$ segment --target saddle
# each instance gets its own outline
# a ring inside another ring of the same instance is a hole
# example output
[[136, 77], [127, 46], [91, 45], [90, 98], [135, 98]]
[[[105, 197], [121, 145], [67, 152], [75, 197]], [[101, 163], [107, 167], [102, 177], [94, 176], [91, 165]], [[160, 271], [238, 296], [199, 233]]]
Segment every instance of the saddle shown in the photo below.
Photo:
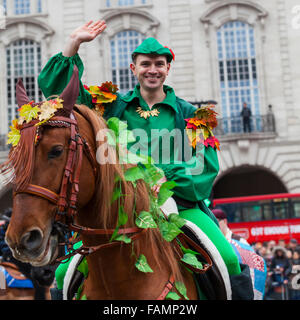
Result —
[[0, 265], [0, 289], [13, 288], [22, 288], [33, 289], [34, 287], [32, 282], [30, 279], [26, 278], [26, 276], [21, 273], [16, 265], [10, 262], [1, 262]]

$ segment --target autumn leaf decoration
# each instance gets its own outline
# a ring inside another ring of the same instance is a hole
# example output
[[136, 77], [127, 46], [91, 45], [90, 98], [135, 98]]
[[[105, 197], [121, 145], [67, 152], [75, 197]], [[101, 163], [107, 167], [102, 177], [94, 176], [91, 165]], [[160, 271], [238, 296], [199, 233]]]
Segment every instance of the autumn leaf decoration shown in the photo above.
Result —
[[100, 86], [88, 86], [84, 85], [84, 88], [90, 93], [92, 97], [92, 101], [95, 106], [95, 111], [102, 116], [104, 113], [105, 109], [104, 104], [113, 102], [117, 97], [116, 93], [118, 90], [117, 86], [112, 83], [107, 81]]
[[220, 142], [214, 135], [212, 131], [217, 125], [217, 119], [216, 117], [217, 113], [211, 108], [215, 108], [213, 104], [203, 106], [195, 111], [195, 117], [186, 119], [185, 120], [187, 123], [186, 130], [189, 141], [192, 147], [195, 149], [197, 144], [202, 144], [206, 147], [210, 147], [219, 149]]
[[41, 121], [35, 124], [37, 127], [46, 122], [51, 118], [52, 118], [57, 110], [63, 108], [63, 100], [58, 98], [56, 99], [46, 101], [40, 105], [35, 105], [34, 107], [34, 102], [32, 101], [29, 103], [22, 106], [18, 109], [19, 113], [19, 118], [12, 121], [12, 126], [10, 126], [10, 132], [8, 133], [8, 137], [7, 144], [12, 144], [13, 147], [17, 146], [21, 136], [20, 131], [24, 123], [29, 123], [33, 120], [37, 120]]

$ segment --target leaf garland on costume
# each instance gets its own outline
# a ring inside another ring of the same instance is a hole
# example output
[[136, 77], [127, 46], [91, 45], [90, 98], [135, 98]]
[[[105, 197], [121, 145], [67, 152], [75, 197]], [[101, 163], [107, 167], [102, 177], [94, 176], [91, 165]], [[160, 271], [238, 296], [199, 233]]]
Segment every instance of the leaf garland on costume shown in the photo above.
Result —
[[218, 114], [212, 109], [215, 106], [211, 104], [210, 105], [206, 105], [199, 108], [195, 111], [195, 117], [186, 119], [185, 120], [187, 123], [186, 128], [186, 132], [191, 146], [195, 149], [197, 144], [202, 144], [206, 147], [210, 147], [219, 149], [220, 143], [218, 139], [214, 135], [212, 131], [218, 124], [216, 116]]
[[115, 86], [111, 81], [109, 83], [108, 81], [99, 86], [90, 86], [84, 85], [84, 88], [91, 94], [92, 98], [92, 102], [95, 106], [95, 110], [99, 115], [103, 116], [104, 112], [105, 112], [105, 108], [104, 104], [113, 102], [117, 97], [116, 92], [119, 90], [116, 84]]

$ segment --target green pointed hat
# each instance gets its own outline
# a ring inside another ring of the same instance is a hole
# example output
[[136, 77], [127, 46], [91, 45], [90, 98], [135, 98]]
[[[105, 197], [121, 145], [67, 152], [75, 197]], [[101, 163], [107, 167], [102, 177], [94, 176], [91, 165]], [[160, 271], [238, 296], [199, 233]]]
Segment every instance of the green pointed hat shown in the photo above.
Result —
[[138, 54], [149, 54], [160, 55], [164, 55], [167, 57], [167, 61], [170, 63], [171, 61], [175, 59], [175, 56], [171, 49], [167, 47], [162, 46], [155, 38], [151, 37], [146, 39], [136, 48], [132, 54], [132, 58]]

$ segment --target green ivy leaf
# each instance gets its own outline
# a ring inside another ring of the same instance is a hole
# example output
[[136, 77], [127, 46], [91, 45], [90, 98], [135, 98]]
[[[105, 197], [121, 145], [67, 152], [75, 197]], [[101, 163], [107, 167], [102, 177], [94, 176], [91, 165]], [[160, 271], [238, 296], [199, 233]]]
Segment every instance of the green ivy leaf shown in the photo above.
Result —
[[163, 176], [164, 178], [164, 174], [163, 170], [159, 168], [153, 164], [145, 163], [147, 164], [143, 164], [143, 166], [145, 171], [145, 175], [144, 179], [146, 183], [148, 183], [151, 187], [155, 185]]
[[115, 237], [116, 242], [117, 241], [120, 241], [125, 243], [127, 244], [131, 243], [131, 239], [124, 234], [122, 234]]
[[137, 262], [135, 264], [136, 268], [140, 271], [146, 273], [152, 273], [153, 271], [148, 264], [147, 261], [146, 257], [145, 257], [142, 253], [137, 260]]
[[176, 188], [177, 183], [174, 181], [167, 181], [163, 183], [161, 187], [161, 188], [165, 188], [169, 189], [169, 190], [174, 188], [175, 186]]
[[165, 188], [160, 188], [158, 195], [158, 205], [159, 207], [163, 205], [166, 201], [167, 199], [173, 195], [173, 192]]
[[126, 224], [128, 220], [128, 216], [126, 212], [125, 211], [123, 206], [121, 206], [119, 207], [118, 218], [119, 216], [118, 221], [118, 226], [124, 225]]
[[85, 295], [84, 295], [79, 299], [82, 300], [87, 300], [87, 296]]
[[199, 262], [195, 255], [190, 253], [186, 253], [181, 260], [182, 261], [194, 267], [199, 269], [203, 269], [203, 266], [201, 262]]
[[111, 202], [112, 203], [121, 197], [122, 193], [121, 187], [117, 188], [114, 189], [112, 197]]
[[161, 206], [164, 204], [167, 199], [173, 195], [173, 191], [169, 191], [172, 189], [177, 185], [176, 182], [172, 181], [165, 181], [161, 186], [158, 195], [158, 205]]
[[166, 295], [166, 299], [173, 300], [180, 300], [180, 296], [176, 293], [174, 292], [170, 292]]
[[136, 219], [135, 221], [136, 225], [140, 228], [145, 228], [143, 229], [150, 228], [157, 228], [157, 225], [154, 220], [152, 216], [149, 212], [143, 211], [142, 211]]
[[199, 255], [199, 253], [192, 250], [184, 247], [185, 246], [180, 245], [181, 249], [184, 254], [187, 253], [189, 253], [195, 255]]
[[115, 117], [113, 117], [108, 119], [107, 124], [108, 128], [112, 130], [115, 134], [116, 137], [119, 137], [122, 132], [127, 129], [127, 125], [126, 123], [121, 121], [117, 118]]
[[184, 284], [184, 283], [177, 281], [176, 283], [175, 281], [175, 286], [179, 293], [187, 300], [189, 300], [189, 298], [187, 296], [187, 290]]
[[173, 223], [174, 224], [179, 228], [183, 227], [185, 225], [186, 221], [177, 214], [173, 213], [174, 214], [170, 214], [168, 217], [169, 222]]
[[137, 166], [135, 167], [129, 168], [125, 173], [125, 180], [128, 181], [134, 182], [140, 179], [144, 179], [144, 172]]
[[110, 239], [110, 243], [111, 242], [114, 240], [115, 240], [118, 235], [119, 228], [119, 224], [115, 229]]
[[170, 223], [166, 221], [160, 221], [159, 224], [159, 228], [162, 235], [165, 240], [169, 242], [173, 240], [179, 234], [183, 232], [173, 223]]

